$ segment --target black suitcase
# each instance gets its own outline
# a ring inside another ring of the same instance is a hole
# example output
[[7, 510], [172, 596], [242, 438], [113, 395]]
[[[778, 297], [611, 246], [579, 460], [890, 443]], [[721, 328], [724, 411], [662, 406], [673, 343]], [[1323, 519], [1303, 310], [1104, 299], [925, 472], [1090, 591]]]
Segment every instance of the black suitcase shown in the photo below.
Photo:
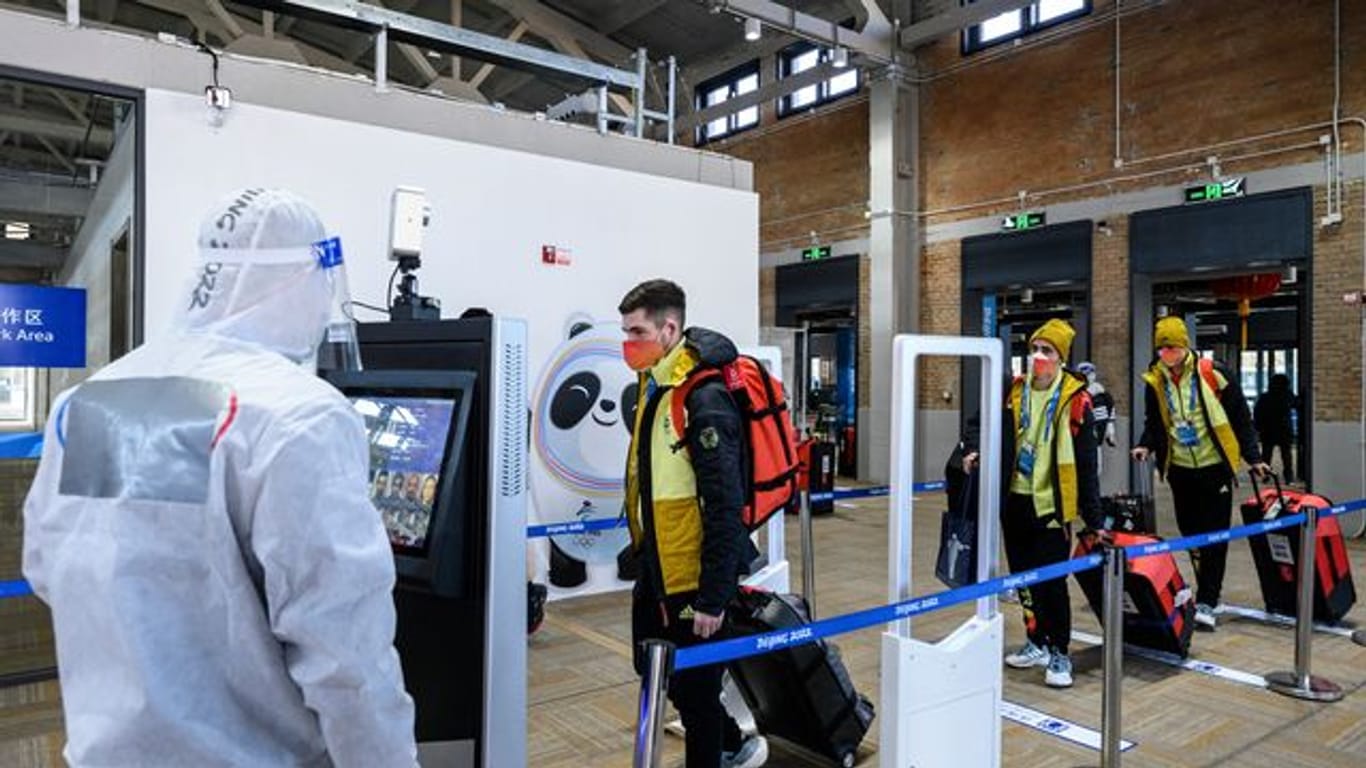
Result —
[[[875, 716], [872, 703], [856, 691], [835, 645], [822, 640], [732, 662], [727, 668], [753, 715], [761, 735], [778, 737], [834, 761], [834, 765], [850, 768], [856, 763], [857, 749]], [[729, 610], [728, 635], [743, 636], [799, 627], [809, 623], [805, 602], [801, 597], [743, 589]]]
[[1137, 494], [1118, 494], [1102, 498], [1102, 511], [1105, 521], [1105, 529], [1135, 534], [1157, 534], [1155, 502], [1152, 491], [1152, 467], [1145, 462], [1139, 465], [1139, 481]]
[[[1321, 624], [1337, 624], [1349, 611], [1357, 600], [1345, 543], [1337, 518], [1325, 517], [1318, 520], [1316, 530], [1313, 619]], [[1266, 608], [1269, 613], [1293, 617], [1298, 616], [1298, 560], [1300, 552], [1301, 529], [1297, 526], [1266, 534], [1249, 537], [1248, 542], [1253, 555]], [[1275, 489], [1260, 488], [1253, 476], [1253, 496], [1241, 503], [1240, 510], [1245, 525], [1298, 513], [1304, 505], [1326, 510], [1333, 505], [1327, 498], [1310, 493], [1282, 488], [1278, 477], [1273, 475]]]

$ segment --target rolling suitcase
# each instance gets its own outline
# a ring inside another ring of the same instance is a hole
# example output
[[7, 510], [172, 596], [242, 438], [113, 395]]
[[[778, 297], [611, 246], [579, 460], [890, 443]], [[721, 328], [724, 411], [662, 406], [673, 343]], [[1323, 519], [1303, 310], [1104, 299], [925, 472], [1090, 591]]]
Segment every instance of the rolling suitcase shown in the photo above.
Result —
[[[851, 768], [856, 761], [857, 749], [875, 716], [872, 703], [856, 691], [835, 645], [822, 640], [732, 662], [727, 669], [753, 715], [760, 733], [766, 736], [776, 736], [831, 760], [836, 765]], [[741, 636], [799, 627], [809, 623], [804, 599], [743, 588], [728, 612], [727, 634]]]
[[[1343, 536], [1337, 518], [1321, 518], [1317, 521], [1313, 620], [1323, 623], [1337, 623], [1351, 608], [1357, 599]], [[1292, 617], [1297, 616], [1297, 587], [1301, 529], [1297, 526], [1249, 538], [1267, 612]], [[1242, 520], [1248, 524], [1275, 519], [1282, 515], [1294, 515], [1306, 504], [1323, 510], [1333, 505], [1326, 498], [1309, 493], [1282, 489], [1278, 477], [1273, 474], [1274, 488], [1260, 488], [1253, 477], [1253, 496], [1241, 505]]]
[[1138, 494], [1118, 494], [1101, 498], [1102, 510], [1105, 521], [1105, 529], [1127, 533], [1156, 535], [1157, 531], [1155, 502], [1152, 490], [1152, 467], [1145, 462], [1139, 465]]
[[[1195, 605], [1192, 594], [1178, 570], [1175, 558], [1169, 552], [1127, 561], [1124, 589], [1124, 639], [1126, 643], [1187, 657], [1194, 624]], [[1097, 618], [1103, 620], [1102, 568], [1075, 573], [1076, 579]], [[1161, 541], [1157, 537], [1117, 532], [1112, 532], [1115, 546], [1127, 547]], [[1075, 556], [1079, 557], [1091, 554], [1099, 545], [1094, 537], [1079, 538]]]

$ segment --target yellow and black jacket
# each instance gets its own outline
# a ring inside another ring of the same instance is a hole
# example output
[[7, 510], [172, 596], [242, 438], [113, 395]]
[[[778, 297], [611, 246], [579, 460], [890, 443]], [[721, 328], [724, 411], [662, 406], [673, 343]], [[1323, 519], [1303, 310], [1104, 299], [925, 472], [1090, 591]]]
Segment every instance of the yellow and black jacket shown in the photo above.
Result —
[[[1063, 370], [1061, 384], [1062, 390], [1051, 431], [1050, 472], [1053, 498], [1052, 513], [1063, 524], [1080, 518], [1089, 528], [1100, 529], [1103, 525], [1099, 488], [1098, 451], [1094, 416], [1085, 378], [1069, 370]], [[1016, 468], [1021, 407], [1027, 407], [1026, 379], [1019, 377], [1014, 380], [1005, 403], [1001, 455], [1001, 509], [1004, 514], [1013, 476]], [[980, 425], [975, 415], [969, 419], [960, 450], [965, 454], [978, 452]], [[1047, 506], [1036, 503], [1035, 507], [1047, 514]]]
[[[1233, 376], [1223, 365], [1191, 355], [1187, 357], [1178, 397], [1183, 397], [1189, 380], [1186, 376], [1196, 376], [1201, 411], [1205, 426], [1224, 467], [1230, 476], [1236, 476], [1241, 460], [1251, 464], [1262, 461], [1247, 403]], [[1172, 419], [1165, 391], [1168, 375], [1163, 364], [1159, 360], [1141, 376], [1146, 384], [1144, 429], [1138, 445], [1153, 451], [1160, 473], [1164, 476], [1170, 467], [1172, 455], [1171, 432]]]
[[637, 591], [655, 599], [697, 592], [693, 607], [712, 616], [721, 613], [734, 595], [739, 577], [746, 571], [754, 551], [740, 518], [745, 499], [745, 459], [740, 411], [719, 377], [694, 385], [687, 397], [683, 441], [671, 421], [673, 392], [697, 367], [725, 365], [738, 357], [733, 343], [719, 333], [691, 327], [680, 344], [649, 371], [641, 374], [627, 471], [625, 504], [633, 548], [640, 558], [641, 568]]

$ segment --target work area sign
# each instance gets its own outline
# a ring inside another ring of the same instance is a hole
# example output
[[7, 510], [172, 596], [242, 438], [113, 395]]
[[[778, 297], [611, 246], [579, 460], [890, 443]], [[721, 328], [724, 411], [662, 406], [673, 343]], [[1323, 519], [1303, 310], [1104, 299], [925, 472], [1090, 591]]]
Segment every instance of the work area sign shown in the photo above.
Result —
[[86, 363], [86, 291], [82, 289], [60, 288], [26, 284], [0, 283], [0, 367], [84, 368]]

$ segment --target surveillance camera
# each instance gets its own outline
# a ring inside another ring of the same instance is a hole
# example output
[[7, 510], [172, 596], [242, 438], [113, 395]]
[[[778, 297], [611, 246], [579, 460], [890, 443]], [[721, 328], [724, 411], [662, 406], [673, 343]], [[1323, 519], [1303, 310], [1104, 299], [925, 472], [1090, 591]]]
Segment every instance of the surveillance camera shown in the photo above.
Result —
[[390, 233], [390, 260], [402, 262], [406, 259], [419, 260], [421, 255], [425, 230], [430, 221], [430, 208], [423, 190], [410, 187], [398, 187], [393, 191]]

